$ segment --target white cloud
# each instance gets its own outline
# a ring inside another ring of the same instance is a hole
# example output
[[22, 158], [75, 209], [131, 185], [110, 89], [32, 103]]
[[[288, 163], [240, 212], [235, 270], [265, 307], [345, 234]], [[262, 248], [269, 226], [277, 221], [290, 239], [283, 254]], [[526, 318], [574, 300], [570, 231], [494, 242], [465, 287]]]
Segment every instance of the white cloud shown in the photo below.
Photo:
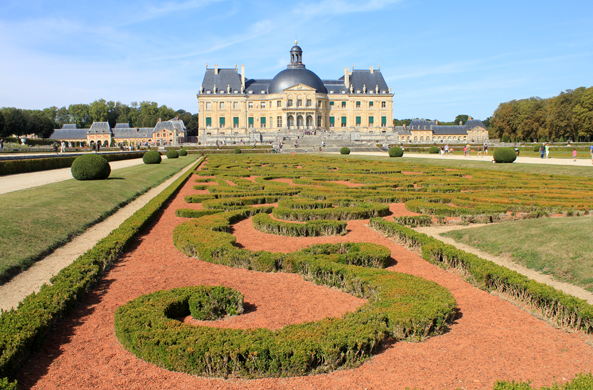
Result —
[[306, 4], [301, 2], [297, 7], [293, 9], [293, 12], [300, 13], [310, 16], [353, 13], [358, 12], [369, 12], [383, 9], [391, 5], [403, 2], [405, 0], [370, 0], [366, 1], [338, 0], [325, 0], [312, 4]]

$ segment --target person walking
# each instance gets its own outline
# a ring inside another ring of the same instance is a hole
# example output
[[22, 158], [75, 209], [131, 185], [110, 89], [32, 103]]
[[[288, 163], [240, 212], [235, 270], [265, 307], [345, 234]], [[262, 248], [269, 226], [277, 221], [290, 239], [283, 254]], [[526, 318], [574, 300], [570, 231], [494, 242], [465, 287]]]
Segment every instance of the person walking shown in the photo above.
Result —
[[573, 162], [576, 162], [577, 160], [577, 152], [576, 148], [573, 148], [573, 160], [574, 158]]
[[488, 154], [488, 144], [485, 142], [483, 146], [484, 148], [484, 155], [487, 156]]
[[445, 155], [448, 155], [449, 153], [449, 146], [450, 145], [446, 144], [444, 150]]
[[1, 139], [0, 137], [0, 150], [3, 149], [4, 143], [4, 139]]
[[66, 145], [65, 141], [62, 141], [61, 143], [60, 154], [61, 154], [65, 153]]
[[591, 145], [590, 150], [590, 152], [592, 160], [592, 165], [593, 163], [593, 145]]
[[539, 149], [540, 153], [540, 158], [543, 159], [545, 154], [545, 144], [542, 144]]
[[549, 144], [547, 143], [545, 143], [545, 156], [546, 158], [550, 158], [549, 155]]

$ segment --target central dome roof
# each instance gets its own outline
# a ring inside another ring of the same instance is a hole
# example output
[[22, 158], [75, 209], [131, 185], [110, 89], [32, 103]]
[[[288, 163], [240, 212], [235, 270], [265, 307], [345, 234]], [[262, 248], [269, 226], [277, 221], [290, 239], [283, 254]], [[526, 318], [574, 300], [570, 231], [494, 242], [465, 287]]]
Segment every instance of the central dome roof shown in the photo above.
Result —
[[295, 40], [295, 46], [293, 46], [290, 52], [291, 58], [291, 62], [286, 69], [276, 75], [269, 85], [268, 90], [268, 94], [282, 93], [285, 89], [302, 83], [303, 84], [315, 89], [317, 93], [322, 93], [327, 94], [327, 91], [322, 81], [314, 72], [307, 70], [302, 62], [302, 50]]
[[304, 68], [288, 68], [277, 74], [269, 85], [268, 90], [268, 94], [281, 93], [287, 88], [297, 85], [301, 83], [310, 87], [315, 88], [316, 92], [327, 94], [327, 91], [321, 79], [313, 72], [303, 67]]

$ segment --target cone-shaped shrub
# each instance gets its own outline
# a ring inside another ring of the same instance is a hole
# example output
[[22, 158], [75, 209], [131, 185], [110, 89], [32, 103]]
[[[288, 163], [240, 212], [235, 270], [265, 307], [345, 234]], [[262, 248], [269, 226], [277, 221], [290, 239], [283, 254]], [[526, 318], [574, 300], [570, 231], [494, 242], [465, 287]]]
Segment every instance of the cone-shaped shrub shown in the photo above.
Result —
[[403, 149], [399, 147], [393, 147], [389, 149], [389, 156], [392, 157], [402, 157], [404, 153]]
[[168, 159], [174, 159], [179, 157], [179, 152], [175, 150], [171, 150], [169, 151], [168, 151], [166, 156], [167, 156]]
[[340, 154], [345, 155], [349, 155], [350, 153], [350, 149], [346, 147], [344, 147], [340, 149]]
[[107, 160], [101, 156], [96, 154], [86, 154], [75, 159], [71, 167], [72, 176], [78, 180], [103, 180], [109, 177], [111, 170], [110, 166]]
[[145, 153], [143, 157], [143, 162], [146, 164], [160, 164], [162, 160], [161, 155], [158, 151], [150, 151], [146, 153]]
[[496, 149], [493, 156], [496, 163], [511, 163], [515, 161], [516, 159], [516, 154], [513, 148], [505, 147], [501, 148]]

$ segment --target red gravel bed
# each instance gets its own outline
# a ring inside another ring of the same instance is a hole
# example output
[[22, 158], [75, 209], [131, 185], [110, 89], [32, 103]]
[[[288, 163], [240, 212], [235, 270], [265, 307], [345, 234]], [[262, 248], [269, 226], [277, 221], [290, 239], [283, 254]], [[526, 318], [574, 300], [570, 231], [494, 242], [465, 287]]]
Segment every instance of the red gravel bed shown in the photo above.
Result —
[[[559, 330], [495, 296], [479, 290], [465, 282], [461, 277], [432, 265], [368, 228], [367, 221], [349, 221], [347, 236], [331, 237], [292, 238], [262, 233], [254, 230], [249, 219], [233, 226], [238, 243], [249, 249], [285, 252], [297, 250], [314, 243], [356, 241], [372, 241], [389, 247], [395, 260], [390, 270], [415, 274], [436, 282], [450, 290], [458, 302], [459, 315], [447, 333], [420, 343], [396, 342], [358, 368], [305, 377], [249, 380], [203, 378], [165, 370], [138, 359], [121, 346], [115, 336], [113, 323], [114, 311], [124, 303], [141, 295], [162, 289], [201, 284], [230, 286], [245, 294], [247, 312], [243, 315], [216, 322], [211, 325], [238, 328], [268, 327], [274, 329], [290, 324], [321, 319], [326, 316], [338, 316], [361, 305], [364, 301], [330, 288], [317, 286], [291, 274], [255, 272], [206, 263], [183, 255], [172, 244], [172, 229], [186, 219], [174, 216], [175, 209], [202, 206], [183, 202], [184, 196], [196, 193], [191, 179], [122, 259], [82, 301], [67, 320], [54, 329], [41, 351], [33, 356], [17, 377], [21, 389], [319, 389], [401, 389], [408, 388], [435, 389], [491, 389], [495, 379], [531, 379], [536, 386], [553, 384], [554, 379], [562, 382], [578, 373], [593, 371], [593, 350], [588, 343], [588, 337], [580, 333], [569, 333]], [[407, 212], [402, 206], [392, 205], [392, 211]]]

